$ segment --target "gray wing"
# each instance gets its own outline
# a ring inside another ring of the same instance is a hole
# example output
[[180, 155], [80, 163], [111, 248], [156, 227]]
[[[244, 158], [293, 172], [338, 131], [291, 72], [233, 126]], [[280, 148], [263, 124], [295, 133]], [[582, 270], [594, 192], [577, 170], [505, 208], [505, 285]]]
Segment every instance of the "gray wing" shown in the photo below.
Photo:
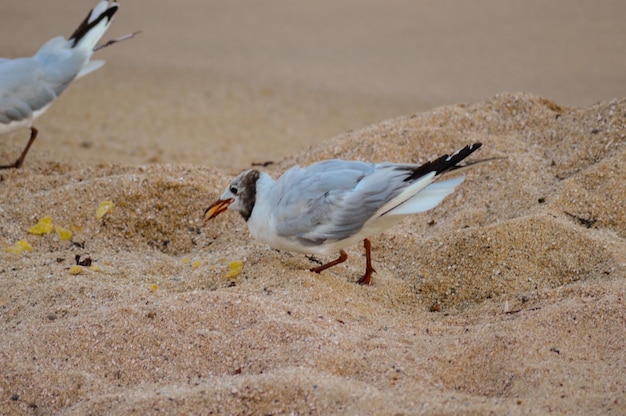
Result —
[[315, 245], [327, 240], [341, 240], [357, 233], [379, 208], [403, 190], [409, 183], [404, 181], [415, 167], [414, 165], [375, 164], [335, 160], [329, 160], [312, 165], [307, 168], [292, 168], [276, 181], [276, 197], [272, 205], [276, 207], [272, 220], [280, 236], [297, 239], [301, 243], [307, 245]]
[[84, 54], [79, 51], [67, 48], [67, 42], [61, 37], [57, 37], [46, 43], [35, 56], [31, 57], [0, 61], [0, 122], [5, 124], [33, 117], [33, 112], [39, 110], [52, 103], [71, 82], [81, 69], [85, 62]]

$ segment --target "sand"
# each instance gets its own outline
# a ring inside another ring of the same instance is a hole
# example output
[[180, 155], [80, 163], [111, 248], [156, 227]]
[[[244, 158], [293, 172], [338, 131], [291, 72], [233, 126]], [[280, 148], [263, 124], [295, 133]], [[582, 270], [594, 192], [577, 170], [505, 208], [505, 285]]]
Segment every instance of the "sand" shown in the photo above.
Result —
[[[142, 28], [142, 36], [100, 53], [108, 65], [73, 85], [36, 124], [41, 132], [22, 169], [0, 172], [0, 414], [549, 414], [626, 414], [626, 180], [626, 122], [625, 57], [612, 54], [624, 34], [621, 3], [609, 2], [597, 11], [557, 1], [546, 10], [534, 3], [522, 11], [507, 2], [471, 7], [450, 0], [435, 7], [394, 2], [395, 13], [384, 14], [376, 2], [323, 2], [304, 16], [284, 2], [271, 1], [263, 9], [186, 0], [179, 6], [140, 2], [125, 2], [110, 36]], [[350, 247], [348, 262], [317, 275], [306, 270], [316, 264], [303, 255], [275, 251], [249, 238], [246, 225], [237, 214], [227, 213], [205, 226], [201, 214], [238, 172], [255, 162], [274, 161], [263, 169], [277, 177], [291, 166], [333, 157], [375, 161], [423, 162], [478, 140], [484, 144], [476, 158], [502, 158], [468, 171], [465, 183], [439, 206], [372, 239], [375, 270], [371, 287], [354, 284], [365, 268], [362, 247]], [[27, 55], [62, 26], [66, 35], [85, 13], [68, 0], [46, 5], [9, 1], [0, 19], [0, 38], [14, 40], [1, 55]], [[0, 159], [8, 162], [20, 153], [27, 131], [1, 137]], [[419, 67], [401, 39], [422, 39], [424, 49], [442, 56]], [[39, 237], [26, 231], [45, 216], [74, 235], [66, 242], [55, 231]], [[16, 256], [3, 250], [26, 238], [33, 249]], [[99, 267], [71, 274], [76, 256]], [[116, 206], [99, 220], [95, 211], [104, 200]], [[503, 55], [495, 66], [496, 51], [515, 51], [519, 60]], [[233, 262], [244, 262], [241, 273], [228, 277]], [[580, 34], [573, 29], [582, 22], [596, 29]], [[445, 31], [449, 26], [467, 30], [467, 37]], [[480, 39], [493, 39], [481, 48], [466, 48]], [[330, 33], [315, 32], [327, 20]], [[502, 37], [487, 32], [492, 21]], [[414, 78], [405, 75], [409, 68], [420, 69]], [[535, 28], [520, 38], [521, 27]], [[388, 65], [396, 56], [404, 65]], [[551, 42], [536, 42], [544, 34]]]

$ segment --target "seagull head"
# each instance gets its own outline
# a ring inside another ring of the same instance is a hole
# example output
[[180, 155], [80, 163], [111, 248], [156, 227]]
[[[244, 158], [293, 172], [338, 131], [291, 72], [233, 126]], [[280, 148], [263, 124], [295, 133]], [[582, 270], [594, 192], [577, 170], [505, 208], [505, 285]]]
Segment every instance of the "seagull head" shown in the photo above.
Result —
[[256, 185], [260, 175], [259, 170], [247, 170], [238, 175], [230, 184], [218, 200], [209, 206], [205, 211], [205, 222], [209, 221], [221, 213], [228, 209], [239, 212], [246, 221], [249, 219], [256, 201]]

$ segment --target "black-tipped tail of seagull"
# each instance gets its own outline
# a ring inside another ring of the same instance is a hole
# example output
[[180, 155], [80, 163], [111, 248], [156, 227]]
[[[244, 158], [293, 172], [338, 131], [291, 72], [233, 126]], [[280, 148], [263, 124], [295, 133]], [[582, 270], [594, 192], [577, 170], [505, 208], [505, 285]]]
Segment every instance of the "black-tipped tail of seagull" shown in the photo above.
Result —
[[480, 142], [468, 145], [450, 155], [444, 155], [432, 161], [427, 162], [415, 169], [410, 176], [403, 181], [412, 181], [434, 171], [436, 176], [443, 174], [450, 171], [468, 167], [469, 165], [458, 166], [458, 164], [482, 146]]
[[[93, 49], [107, 29], [119, 7], [118, 3], [110, 0], [103, 0], [93, 8], [69, 38], [70, 41], [73, 41], [72, 47], [76, 47], [85, 44], [89, 46], [89, 49]], [[99, 24], [104, 21], [104, 25]]]

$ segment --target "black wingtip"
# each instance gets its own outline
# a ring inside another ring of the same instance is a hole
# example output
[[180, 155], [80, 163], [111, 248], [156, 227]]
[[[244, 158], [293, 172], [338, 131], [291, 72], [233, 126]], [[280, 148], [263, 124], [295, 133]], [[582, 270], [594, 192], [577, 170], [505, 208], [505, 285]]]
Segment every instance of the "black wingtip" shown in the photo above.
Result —
[[412, 181], [434, 171], [436, 176], [457, 168], [459, 163], [481, 147], [483, 143], [476, 142], [456, 151], [450, 155], [444, 155], [432, 161], [427, 162], [414, 170], [409, 177], [406, 178], [405, 181]]
[[76, 46], [85, 35], [95, 26], [104, 19], [111, 20], [117, 11], [119, 7], [117, 4], [108, 6], [108, 8], [95, 19], [89, 23], [89, 20], [92, 16], [93, 8], [89, 13], [73, 33], [72, 33], [68, 39], [74, 41], [72, 46]]

